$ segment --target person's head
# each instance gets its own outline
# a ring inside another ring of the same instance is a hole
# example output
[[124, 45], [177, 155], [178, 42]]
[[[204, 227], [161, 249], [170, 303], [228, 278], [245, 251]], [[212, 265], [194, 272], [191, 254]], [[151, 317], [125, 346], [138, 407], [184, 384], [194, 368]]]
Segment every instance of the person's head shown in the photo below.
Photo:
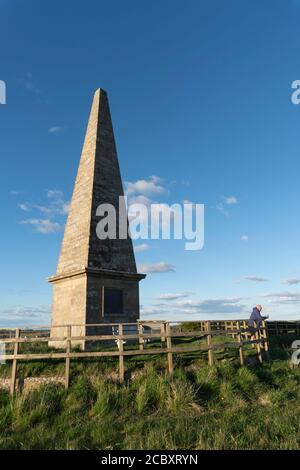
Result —
[[257, 303], [256, 307], [259, 312], [263, 311], [262, 310], [262, 305], [258, 304]]

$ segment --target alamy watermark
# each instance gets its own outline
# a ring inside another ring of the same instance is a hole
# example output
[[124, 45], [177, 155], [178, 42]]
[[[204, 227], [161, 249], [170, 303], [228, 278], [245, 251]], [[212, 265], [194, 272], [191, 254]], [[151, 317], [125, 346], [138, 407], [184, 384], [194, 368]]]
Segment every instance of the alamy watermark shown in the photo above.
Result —
[[5, 105], [6, 103], [6, 85], [4, 81], [0, 80], [0, 105]]
[[173, 239], [180, 240], [185, 240], [185, 249], [190, 251], [201, 250], [204, 245], [204, 205], [200, 204], [186, 203], [169, 205], [152, 203], [148, 204], [140, 203], [135, 203], [128, 205], [127, 211], [127, 196], [120, 196], [118, 211], [113, 204], [107, 203], [99, 205], [96, 211], [96, 216], [100, 217], [96, 230], [97, 237], [101, 240], [110, 239], [126, 239], [129, 237], [133, 240], [156, 240], [160, 239], [167, 240]]
[[292, 363], [298, 366], [300, 363], [300, 340], [294, 340], [291, 347], [294, 351], [292, 355]]
[[293, 80], [291, 87], [294, 91], [293, 91], [291, 96], [291, 100], [294, 105], [299, 105], [300, 103], [300, 80], [295, 80], [294, 82]]
[[0, 341], [0, 364], [5, 364], [6, 362], [5, 358], [6, 348], [6, 344], [4, 342]]

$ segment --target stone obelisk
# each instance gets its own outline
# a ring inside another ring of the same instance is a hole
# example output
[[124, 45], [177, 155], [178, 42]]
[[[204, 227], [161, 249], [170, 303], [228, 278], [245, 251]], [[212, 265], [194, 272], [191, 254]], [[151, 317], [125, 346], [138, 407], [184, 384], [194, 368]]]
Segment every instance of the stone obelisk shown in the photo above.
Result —
[[[139, 317], [139, 281], [146, 276], [137, 272], [131, 237], [101, 240], [97, 237], [96, 228], [100, 218], [96, 215], [97, 207], [101, 204], [112, 204], [115, 208], [118, 217], [119, 205], [119, 196], [124, 196], [107, 94], [104, 90], [98, 89], [95, 93], [89, 119], [63, 240], [56, 275], [49, 278], [53, 286], [52, 327], [52, 336], [62, 335], [56, 325], [78, 325], [127, 322], [135, 322]], [[86, 333], [86, 327], [73, 327], [72, 333], [82, 334]]]

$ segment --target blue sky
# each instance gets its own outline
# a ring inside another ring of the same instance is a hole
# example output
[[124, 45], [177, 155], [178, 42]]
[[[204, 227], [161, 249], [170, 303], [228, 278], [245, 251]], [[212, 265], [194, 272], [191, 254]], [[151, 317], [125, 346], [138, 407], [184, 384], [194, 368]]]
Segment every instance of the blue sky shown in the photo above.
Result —
[[291, 103], [291, 83], [300, 78], [299, 31], [300, 2], [295, 0], [192, 0], [136, 1], [74, 1], [0, 0], [1, 40], [0, 78], [7, 85], [7, 105], [0, 105], [1, 205], [1, 230], [0, 315], [1, 325], [48, 324], [52, 290], [45, 278], [55, 273], [68, 205], [76, 173], [93, 93], [98, 86], [106, 89], [109, 96], [123, 180], [132, 183], [137, 195], [147, 195], [152, 201], [171, 203], [187, 200], [205, 204], [205, 247], [199, 252], [185, 251], [183, 241], [150, 241], [136, 253], [137, 263], [152, 272], [140, 285], [143, 317], [179, 319], [246, 317], [253, 304], [260, 302], [271, 318], [299, 318], [300, 294], [299, 151], [300, 107]]

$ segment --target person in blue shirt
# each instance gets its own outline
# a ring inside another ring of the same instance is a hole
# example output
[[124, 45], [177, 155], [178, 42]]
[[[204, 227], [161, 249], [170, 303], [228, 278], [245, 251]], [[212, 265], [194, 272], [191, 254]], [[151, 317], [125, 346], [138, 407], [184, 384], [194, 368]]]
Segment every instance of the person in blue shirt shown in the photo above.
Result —
[[[255, 339], [255, 335], [256, 331], [260, 329], [262, 324], [262, 321], [268, 318], [267, 316], [261, 316], [262, 306], [259, 304], [253, 308], [252, 312], [248, 321], [249, 332], [251, 333], [251, 341]], [[252, 348], [254, 349], [256, 345], [252, 344]]]

